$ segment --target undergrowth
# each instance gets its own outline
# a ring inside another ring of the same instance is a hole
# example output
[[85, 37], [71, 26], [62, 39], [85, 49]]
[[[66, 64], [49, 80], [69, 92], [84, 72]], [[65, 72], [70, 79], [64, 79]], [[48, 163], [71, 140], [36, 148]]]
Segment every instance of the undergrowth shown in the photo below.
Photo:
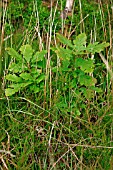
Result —
[[0, 124], [0, 168], [10, 170], [14, 169], [23, 170], [48, 170], [57, 169], [65, 170], [69, 169], [100, 170], [100, 169], [109, 170], [113, 170], [113, 114], [113, 92], [112, 55], [112, 40], [111, 36], [112, 30], [112, 19], [111, 12], [112, 2], [107, 0], [105, 4], [103, 1], [75, 1], [72, 14], [65, 20], [60, 19], [60, 12], [65, 5], [65, 1], [58, 1], [53, 4], [52, 9], [50, 3], [35, 0], [27, 2], [26, 0], [22, 1], [17, 2], [13, 1], [8, 4], [3, 1], [0, 6], [2, 10], [1, 21], [1, 31], [0, 70], [1, 85], [0, 108], [1, 113]]

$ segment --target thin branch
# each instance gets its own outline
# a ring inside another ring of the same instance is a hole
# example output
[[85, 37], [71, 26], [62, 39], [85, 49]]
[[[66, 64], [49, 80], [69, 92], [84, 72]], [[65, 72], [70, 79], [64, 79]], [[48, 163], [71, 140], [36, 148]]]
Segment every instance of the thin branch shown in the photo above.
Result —
[[106, 66], [106, 68], [109, 73], [111, 77], [111, 80], [113, 80], [113, 74], [112, 70], [111, 70], [108, 62], [105, 58], [102, 53], [99, 53], [100, 56], [102, 60]]

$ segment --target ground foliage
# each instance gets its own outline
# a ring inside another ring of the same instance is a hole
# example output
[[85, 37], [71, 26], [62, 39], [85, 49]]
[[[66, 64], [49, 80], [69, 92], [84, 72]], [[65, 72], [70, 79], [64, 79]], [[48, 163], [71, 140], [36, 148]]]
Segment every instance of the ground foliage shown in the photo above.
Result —
[[94, 1], [83, 0], [82, 2], [76, 0], [74, 4], [73, 14], [69, 16], [64, 22], [60, 18], [60, 12], [65, 5], [65, 1], [58, 1], [59, 3], [54, 2], [51, 10], [50, 2], [38, 0], [20, 1], [12, 1], [2, 7], [2, 15], [1, 19], [2, 23], [0, 65], [1, 87], [0, 108], [1, 112], [0, 125], [0, 153], [1, 169], [19, 169], [24, 170], [33, 169], [63, 169], [97, 169], [104, 169], [106, 170], [113, 169], [113, 134], [112, 130], [113, 122], [112, 118], [113, 104], [112, 65], [111, 54], [111, 28], [112, 24], [111, 7], [111, 0], [106, 2], [94, 0]]

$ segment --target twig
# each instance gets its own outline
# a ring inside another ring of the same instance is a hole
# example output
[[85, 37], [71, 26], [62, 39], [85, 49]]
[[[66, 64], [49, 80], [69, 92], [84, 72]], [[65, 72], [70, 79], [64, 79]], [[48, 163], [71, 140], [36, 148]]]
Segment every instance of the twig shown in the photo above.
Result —
[[9, 154], [11, 157], [15, 157], [15, 155], [14, 155], [9, 151], [4, 150], [0, 150], [0, 154], [1, 153]]
[[102, 60], [106, 66], [106, 68], [109, 73], [111, 77], [111, 80], [113, 80], [113, 74], [112, 70], [111, 70], [108, 62], [105, 58], [102, 53], [99, 53], [100, 56]]

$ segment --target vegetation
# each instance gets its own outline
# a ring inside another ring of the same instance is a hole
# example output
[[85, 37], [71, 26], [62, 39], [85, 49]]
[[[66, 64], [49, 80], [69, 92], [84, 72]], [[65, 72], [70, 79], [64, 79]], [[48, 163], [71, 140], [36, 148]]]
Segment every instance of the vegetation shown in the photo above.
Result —
[[1, 112], [0, 123], [0, 168], [8, 170], [16, 169], [20, 170], [58, 170], [76, 169], [79, 170], [98, 170], [102, 169], [109, 170], [113, 170], [113, 83], [112, 60], [112, 17], [111, 13], [112, 7], [111, 1], [107, 0], [105, 4], [101, 1], [91, 0], [92, 1], [84, 0], [80, 1], [76, 0], [74, 6], [72, 14], [65, 20], [60, 19], [60, 11], [65, 7], [65, 1], [54, 2], [52, 7], [49, 2], [38, 0], [30, 1], [25, 0], [11, 1], [7, 2], [3, 0], [0, 5], [1, 11], [1, 30], [0, 34], [1, 38], [0, 61], [0, 108]]

